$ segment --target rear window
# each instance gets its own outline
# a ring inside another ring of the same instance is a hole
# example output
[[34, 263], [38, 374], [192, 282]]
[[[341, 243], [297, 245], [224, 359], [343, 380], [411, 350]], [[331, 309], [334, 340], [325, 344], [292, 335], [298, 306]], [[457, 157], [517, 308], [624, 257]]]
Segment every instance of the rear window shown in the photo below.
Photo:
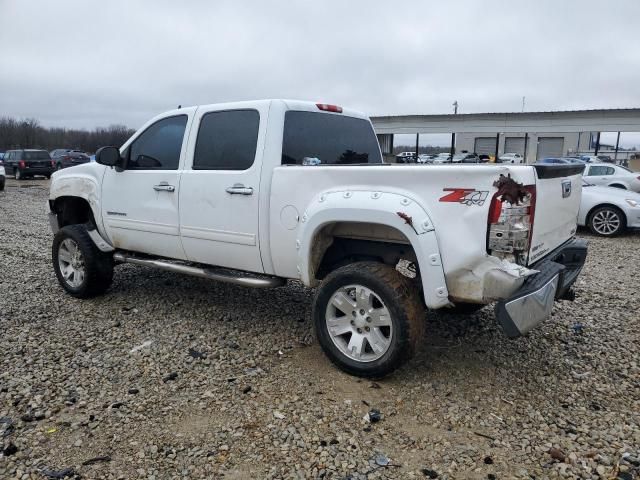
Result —
[[301, 111], [288, 111], [285, 115], [282, 158], [282, 164], [289, 165], [336, 165], [382, 163], [378, 142], [371, 125], [367, 120], [338, 115]]
[[22, 155], [22, 159], [25, 160], [45, 160], [50, 159], [50, 154], [46, 151], [25, 151]]

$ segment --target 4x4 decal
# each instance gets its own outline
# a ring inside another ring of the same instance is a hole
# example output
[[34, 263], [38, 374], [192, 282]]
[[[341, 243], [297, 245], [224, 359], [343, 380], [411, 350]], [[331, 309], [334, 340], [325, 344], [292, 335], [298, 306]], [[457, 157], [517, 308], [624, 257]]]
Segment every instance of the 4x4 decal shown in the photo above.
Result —
[[473, 205], [483, 206], [488, 196], [489, 191], [479, 191], [474, 189], [464, 188], [444, 188], [443, 191], [450, 192], [439, 199], [440, 202], [447, 202], [460, 203], [468, 206]]

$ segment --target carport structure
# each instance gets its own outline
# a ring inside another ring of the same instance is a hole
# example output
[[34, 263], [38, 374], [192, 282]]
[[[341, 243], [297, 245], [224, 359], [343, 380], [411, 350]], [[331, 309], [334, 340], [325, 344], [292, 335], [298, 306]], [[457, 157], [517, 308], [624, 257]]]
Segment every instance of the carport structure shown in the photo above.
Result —
[[604, 109], [564, 111], [423, 115], [375, 116], [371, 118], [383, 152], [387, 156], [393, 154], [394, 134], [416, 134], [416, 152], [418, 148], [420, 134], [452, 134], [455, 151], [465, 151], [498, 156], [507, 153], [521, 153], [529, 163], [548, 156], [563, 156], [574, 153], [589, 153], [597, 155], [602, 152], [600, 141], [600, 132], [618, 132], [615, 148], [611, 145], [609, 150], [618, 158], [620, 132], [640, 132], [640, 108]]

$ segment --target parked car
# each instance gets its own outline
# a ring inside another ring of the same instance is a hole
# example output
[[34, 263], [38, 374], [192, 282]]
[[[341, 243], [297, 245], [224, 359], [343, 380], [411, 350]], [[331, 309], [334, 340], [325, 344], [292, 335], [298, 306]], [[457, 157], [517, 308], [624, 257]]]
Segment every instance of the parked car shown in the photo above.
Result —
[[548, 157], [539, 160], [535, 163], [540, 164], [571, 164], [572, 162], [565, 158], [553, 157]]
[[588, 182], [595, 185], [613, 187], [640, 192], [640, 174], [618, 165], [606, 164], [587, 164], [583, 175]]
[[0, 191], [3, 191], [5, 187], [6, 178], [6, 174], [4, 166], [3, 161], [4, 160], [0, 159]]
[[597, 158], [598, 158], [600, 162], [608, 163], [612, 163], [613, 161], [613, 160], [610, 156], [606, 155], [598, 155]]
[[54, 164], [49, 154], [46, 150], [28, 149], [22, 149], [18, 150], [10, 150], [5, 153], [4, 164], [7, 175], [14, 175], [17, 181], [36, 175], [42, 175], [49, 179], [55, 169]]
[[449, 153], [440, 153], [434, 157], [432, 163], [437, 164], [450, 163], [451, 161], [451, 154]]
[[452, 163], [481, 163], [481, 161], [478, 155], [473, 153], [459, 153], [461, 154], [456, 154], [453, 156]]
[[607, 237], [618, 235], [628, 228], [640, 228], [640, 193], [610, 187], [596, 186], [583, 179], [582, 199], [578, 216], [578, 225], [586, 226], [595, 234]]
[[[582, 169], [570, 164], [558, 167], [506, 165], [498, 170], [464, 165], [431, 167], [384, 164], [372, 124], [364, 114], [332, 105], [296, 101], [266, 100], [182, 108], [161, 114], [145, 124], [121, 148], [103, 147], [96, 154], [97, 161], [55, 173], [49, 192], [49, 220], [53, 232], [52, 267], [61, 286], [71, 295], [85, 299], [108, 290], [116, 264], [131, 263], [253, 287], [278, 287], [293, 278], [316, 288], [312, 317], [319, 344], [330, 359], [348, 373], [368, 377], [382, 377], [405, 363], [423, 339], [425, 309], [458, 308], [467, 312], [497, 300], [496, 316], [508, 336], [520, 336], [550, 316], [555, 299], [565, 297], [581, 271], [587, 253], [586, 241], [574, 238], [579, 207]], [[318, 166], [302, 165], [308, 157], [319, 158]], [[135, 298], [135, 283], [124, 291]]]
[[396, 162], [399, 163], [416, 163], [416, 159], [415, 152], [402, 152], [396, 155]]
[[54, 161], [56, 170], [61, 170], [61, 169], [90, 162], [90, 158], [87, 154], [79, 150], [63, 149], [55, 149], [50, 154], [53, 161]]
[[517, 153], [506, 153], [500, 156], [499, 155], [499, 159], [500, 163], [504, 163], [519, 164], [525, 163], [524, 158], [521, 154]]
[[420, 154], [417, 159], [417, 163], [425, 164], [432, 163], [433, 163], [433, 161], [434, 155], [422, 154]]
[[578, 158], [580, 158], [586, 163], [601, 163], [601, 161], [598, 157], [589, 155], [582, 155]]
[[478, 156], [481, 162], [483, 163], [487, 163], [492, 162], [492, 159], [493, 157], [487, 154], [479, 154]]

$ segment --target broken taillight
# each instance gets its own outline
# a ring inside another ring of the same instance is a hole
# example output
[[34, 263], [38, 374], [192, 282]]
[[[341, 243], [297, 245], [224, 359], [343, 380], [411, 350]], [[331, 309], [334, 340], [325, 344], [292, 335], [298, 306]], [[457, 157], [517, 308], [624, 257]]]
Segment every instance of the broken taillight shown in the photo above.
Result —
[[526, 193], [515, 205], [511, 203], [498, 194], [494, 195], [489, 209], [487, 250], [489, 254], [523, 265], [527, 264], [535, 213], [535, 204], [536, 194], [535, 185], [523, 187]]

